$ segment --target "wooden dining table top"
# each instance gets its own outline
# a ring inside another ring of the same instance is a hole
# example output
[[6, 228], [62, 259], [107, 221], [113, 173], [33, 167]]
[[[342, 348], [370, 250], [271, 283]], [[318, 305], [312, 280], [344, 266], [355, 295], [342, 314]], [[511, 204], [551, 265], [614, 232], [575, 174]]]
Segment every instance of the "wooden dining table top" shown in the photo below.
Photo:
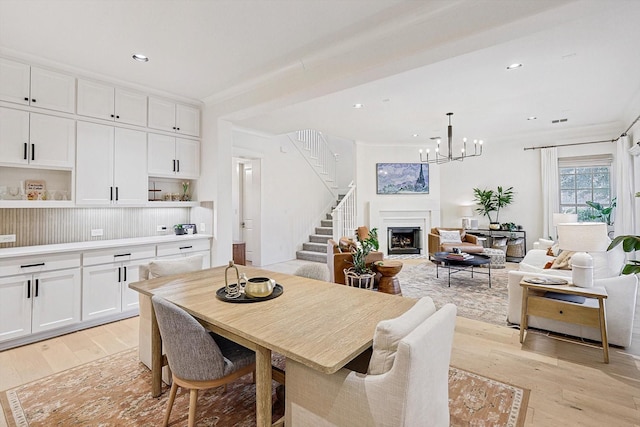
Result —
[[[225, 285], [225, 266], [178, 275], [163, 277], [129, 284], [130, 288], [149, 296], [158, 295], [178, 305], [215, 331], [223, 331], [247, 341], [280, 353], [286, 357], [328, 374], [334, 373], [355, 357], [371, 346], [376, 325], [383, 320], [397, 317], [412, 307], [417, 300], [347, 286], [245, 266], [238, 266], [240, 273], [245, 273], [249, 278], [265, 276], [273, 279], [284, 288], [282, 295], [276, 298], [252, 303], [233, 303], [220, 300], [216, 296], [216, 291]], [[229, 283], [236, 283], [235, 271], [229, 270]]]

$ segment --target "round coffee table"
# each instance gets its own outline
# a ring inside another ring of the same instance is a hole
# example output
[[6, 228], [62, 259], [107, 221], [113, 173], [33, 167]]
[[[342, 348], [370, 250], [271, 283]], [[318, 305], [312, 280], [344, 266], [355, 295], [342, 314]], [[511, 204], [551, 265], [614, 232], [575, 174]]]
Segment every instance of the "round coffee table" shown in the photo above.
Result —
[[466, 259], [458, 259], [452, 256], [453, 254], [446, 252], [436, 252], [433, 256], [432, 262], [436, 265], [436, 277], [439, 278], [438, 267], [443, 264], [448, 271], [448, 285], [451, 286], [451, 274], [463, 271], [470, 271], [473, 279], [474, 267], [478, 267], [486, 264], [489, 272], [475, 271], [477, 273], [484, 274], [488, 274], [489, 278], [489, 288], [491, 288], [491, 259], [488, 255], [474, 254], [470, 254], [470, 257]]
[[398, 295], [402, 295], [399, 281], [396, 276], [401, 270], [403, 266], [402, 262], [395, 260], [385, 260], [381, 261], [376, 261], [374, 265], [377, 271], [381, 273], [382, 276], [379, 281], [378, 287], [378, 291], [381, 292]]

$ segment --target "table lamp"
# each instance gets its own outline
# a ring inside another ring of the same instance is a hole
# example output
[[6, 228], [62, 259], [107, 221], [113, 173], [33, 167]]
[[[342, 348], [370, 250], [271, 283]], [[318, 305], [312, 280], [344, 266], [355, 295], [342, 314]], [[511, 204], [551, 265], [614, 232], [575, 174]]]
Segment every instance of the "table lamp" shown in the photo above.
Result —
[[605, 223], [559, 223], [557, 227], [559, 242], [559, 249], [577, 252], [571, 257], [572, 271], [572, 281], [575, 286], [588, 288], [593, 286], [593, 258], [586, 252], [602, 252], [607, 249], [609, 242], [607, 234], [607, 227]]
[[[558, 224], [565, 223], [577, 223], [578, 221], [578, 216], [577, 214], [569, 213], [553, 213], [553, 226], [556, 227], [556, 233], [558, 233], [557, 228]], [[556, 240], [558, 238], [556, 234]]]
[[472, 206], [460, 206], [459, 211], [462, 218], [462, 228], [467, 229], [471, 228], [471, 218], [473, 214]]

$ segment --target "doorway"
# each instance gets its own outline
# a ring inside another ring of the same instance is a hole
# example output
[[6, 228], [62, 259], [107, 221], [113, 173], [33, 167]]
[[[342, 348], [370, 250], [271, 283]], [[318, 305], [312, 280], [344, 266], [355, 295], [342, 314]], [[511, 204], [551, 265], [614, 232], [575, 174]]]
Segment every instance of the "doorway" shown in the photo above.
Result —
[[260, 159], [234, 158], [234, 182], [232, 198], [234, 217], [233, 240], [236, 241], [244, 242], [246, 250], [245, 257], [247, 261], [254, 265], [260, 265], [259, 219], [260, 215]]

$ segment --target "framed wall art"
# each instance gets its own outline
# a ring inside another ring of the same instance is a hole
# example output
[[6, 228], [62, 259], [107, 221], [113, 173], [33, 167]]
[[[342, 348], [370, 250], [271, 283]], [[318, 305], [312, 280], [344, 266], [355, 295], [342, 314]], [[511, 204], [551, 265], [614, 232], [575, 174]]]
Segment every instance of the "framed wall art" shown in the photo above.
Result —
[[377, 194], [429, 194], [429, 165], [421, 163], [376, 163], [377, 190]]

